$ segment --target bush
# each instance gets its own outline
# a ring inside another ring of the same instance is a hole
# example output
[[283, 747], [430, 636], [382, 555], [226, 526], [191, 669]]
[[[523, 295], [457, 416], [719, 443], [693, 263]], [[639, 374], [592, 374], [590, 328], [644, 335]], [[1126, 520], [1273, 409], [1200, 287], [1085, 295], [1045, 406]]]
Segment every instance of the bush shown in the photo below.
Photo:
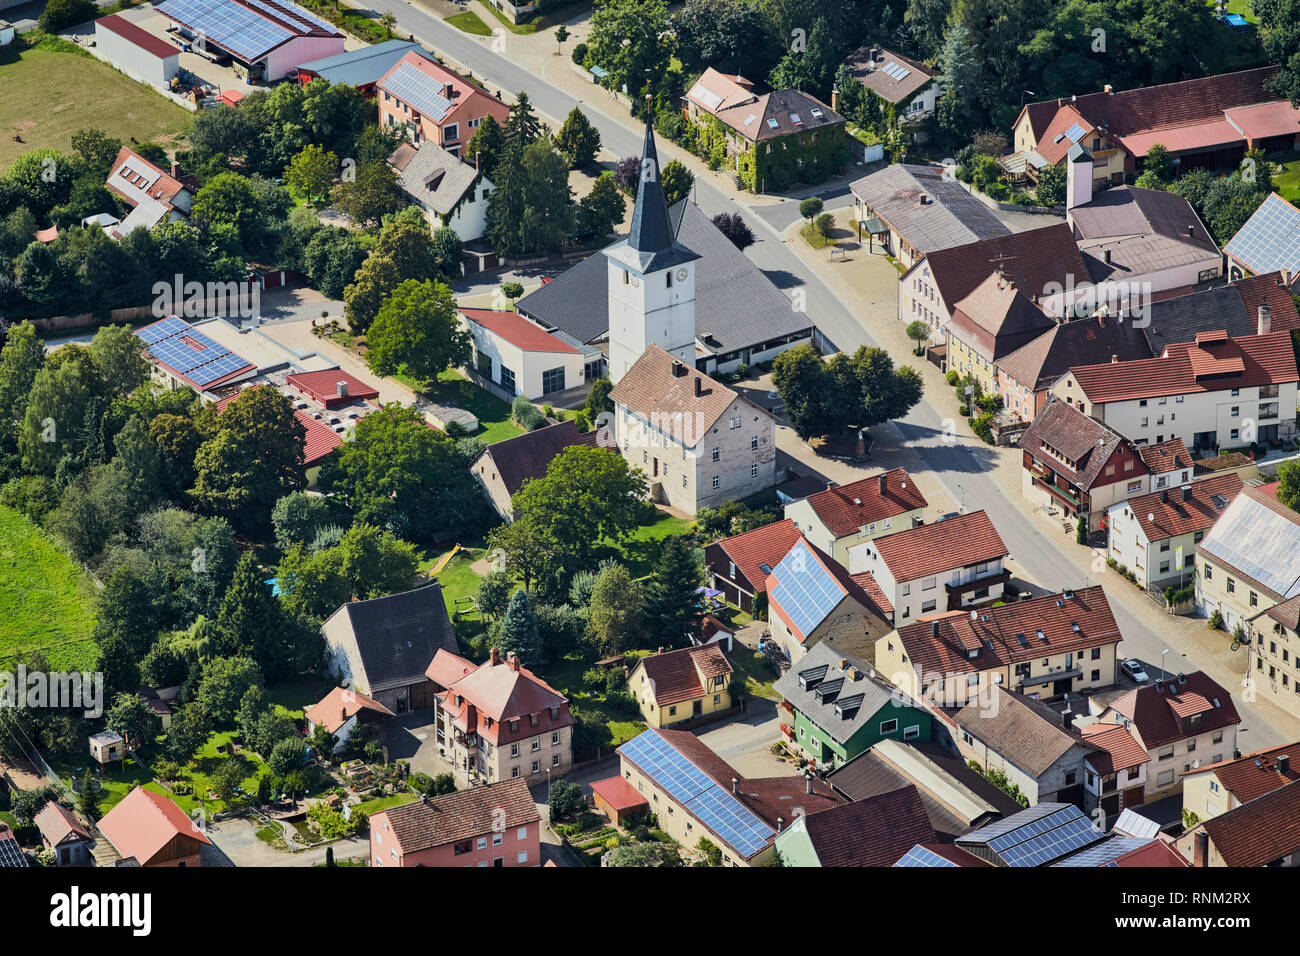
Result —
[[1208, 624], [1211, 629], [1218, 630], [1223, 629], [1224, 621], [1221, 612], [1217, 609], [1212, 612], [1208, 620]]
[[816, 233], [824, 238], [830, 238], [834, 229], [834, 214], [825, 212], [818, 215], [815, 219], [813, 224]]
[[546, 417], [524, 396], [520, 395], [515, 398], [512, 404], [512, 417], [520, 426], [529, 431], [544, 427], [547, 423]]
[[960, 381], [960, 374], [955, 370], [950, 369], [945, 375], [945, 379], [948, 385], [956, 387]]
[[584, 42], [579, 42], [573, 49], [571, 55], [572, 62], [580, 66], [584, 65], [584, 63], [588, 50], [588, 45]]
[[617, 666], [611, 668], [606, 672], [604, 682], [604, 690], [607, 696], [615, 694], [622, 690], [626, 687], [626, 676], [622, 668]]
[[596, 667], [592, 667], [583, 672], [582, 677], [583, 685], [589, 690], [596, 693], [603, 692], [606, 686], [606, 671], [602, 668]]

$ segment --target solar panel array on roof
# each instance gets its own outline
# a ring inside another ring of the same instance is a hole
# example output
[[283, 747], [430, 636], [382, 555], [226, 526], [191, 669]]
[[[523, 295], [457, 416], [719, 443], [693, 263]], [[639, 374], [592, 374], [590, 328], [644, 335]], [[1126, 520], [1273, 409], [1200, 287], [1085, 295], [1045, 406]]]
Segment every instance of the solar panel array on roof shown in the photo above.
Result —
[[26, 860], [17, 841], [10, 834], [0, 838], [0, 868], [18, 868], [27, 866]]
[[294, 36], [294, 32], [237, 3], [226, 0], [166, 0], [156, 7], [159, 12], [181, 23], [203, 37], [214, 42], [242, 59], [255, 60]]
[[911, 70], [893, 61], [891, 61], [881, 69], [884, 73], [897, 81], [901, 81], [910, 75]]
[[775, 833], [773, 829], [654, 731], [646, 731], [619, 748], [619, 752], [644, 771], [673, 798], [737, 851], [749, 857], [763, 849]]
[[274, 17], [283, 18], [287, 14], [290, 18], [299, 21], [307, 31], [314, 27], [333, 33], [339, 32], [334, 26], [304, 9], [284, 0], [277, 0], [273, 6], [260, 0], [242, 0], [246, 3], [265, 12]]
[[222, 378], [245, 368], [251, 368], [251, 363], [218, 343], [177, 317], [169, 317], [140, 330], [137, 335], [146, 345], [146, 353], [202, 388]]
[[1138, 814], [1131, 809], [1125, 808], [1121, 812], [1115, 823], [1113, 830], [1130, 836], [1148, 838], [1153, 837], [1158, 833], [1160, 828], [1158, 823]]
[[803, 542], [798, 542], [772, 572], [778, 581], [769, 598], [781, 608], [804, 637], [808, 636], [843, 599], [845, 592], [836, 580], [811, 553]]
[[1084, 136], [1085, 131], [1078, 123], [1074, 124], [1066, 131], [1065, 136], [1073, 142], [1076, 143]]
[[1293, 270], [1300, 266], [1300, 212], [1275, 193], [1271, 193], [1223, 249], [1258, 274], [1284, 268]]
[[1152, 838], [1117, 836], [1053, 863], [1053, 867], [1087, 867], [1114, 866], [1117, 858], [1152, 842]]
[[451, 109], [453, 103], [441, 94], [444, 87], [442, 82], [428, 75], [410, 63], [399, 63], [396, 69], [384, 82], [384, 88], [394, 96], [404, 101], [412, 108], [437, 121], [441, 120]]
[[1103, 839], [1103, 835], [1093, 827], [1091, 821], [1075, 806], [1066, 806], [1038, 819], [1029, 821], [987, 841], [989, 848], [996, 853], [1006, 865], [1014, 867], [1028, 867], [1045, 865], [1066, 855]]
[[935, 853], [921, 844], [917, 844], [892, 866], [897, 867], [926, 868], [958, 868], [958, 865], [950, 860]]

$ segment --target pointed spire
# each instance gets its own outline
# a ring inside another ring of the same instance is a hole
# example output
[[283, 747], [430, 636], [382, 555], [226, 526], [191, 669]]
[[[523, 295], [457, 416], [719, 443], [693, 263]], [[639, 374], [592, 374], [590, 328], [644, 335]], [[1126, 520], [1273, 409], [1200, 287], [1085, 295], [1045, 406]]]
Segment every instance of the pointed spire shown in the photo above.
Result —
[[661, 180], [661, 173], [652, 126], [651, 97], [646, 97], [646, 127], [642, 158], [642, 169], [627, 243], [630, 248], [639, 252], [654, 253], [667, 249], [673, 245], [674, 237], [669, 221], [668, 211]]

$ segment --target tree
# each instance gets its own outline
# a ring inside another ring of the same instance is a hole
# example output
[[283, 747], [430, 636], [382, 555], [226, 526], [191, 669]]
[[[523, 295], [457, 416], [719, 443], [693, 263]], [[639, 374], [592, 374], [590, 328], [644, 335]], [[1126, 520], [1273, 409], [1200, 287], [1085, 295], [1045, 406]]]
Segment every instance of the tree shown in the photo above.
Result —
[[685, 637], [698, 629], [704, 611], [702, 597], [698, 590], [705, 583], [701, 556], [683, 536], [670, 536], [663, 541], [654, 568], [644, 586], [645, 604], [645, 623], [647, 633], [669, 646], [681, 644]]
[[1289, 461], [1281, 464], [1278, 469], [1277, 476], [1279, 483], [1277, 494], [1277, 499], [1294, 511], [1300, 511], [1300, 463]]
[[380, 309], [367, 335], [369, 349], [367, 360], [369, 367], [379, 375], [388, 376], [400, 371], [422, 381], [432, 381], [448, 367], [468, 363], [472, 356], [472, 339], [460, 323], [458, 310], [449, 286], [428, 281], [405, 280], [392, 291]]
[[306, 485], [302, 455], [307, 431], [295, 416], [290, 400], [273, 388], [255, 387], [243, 390], [216, 418], [216, 433], [201, 445], [195, 457], [196, 479], [192, 495], [201, 506], [247, 528], [261, 528], [268, 523], [273, 505], [283, 496]]
[[642, 161], [640, 155], [633, 155], [622, 158], [616, 163], [613, 173], [616, 184], [620, 190], [632, 197], [636, 194], [642, 173]]
[[476, 596], [477, 609], [486, 617], [494, 619], [500, 617], [506, 610], [510, 602], [512, 583], [510, 575], [506, 571], [494, 570], [489, 572], [480, 580]]
[[494, 190], [489, 194], [485, 237], [499, 255], [510, 256], [539, 251], [556, 245], [569, 235], [573, 224], [574, 208], [568, 183], [568, 162], [549, 140], [543, 138], [520, 149], [517, 141], [512, 140], [495, 172]]
[[494, 528], [488, 538], [488, 549], [500, 562], [505, 572], [520, 581], [526, 590], [554, 568], [561, 556], [559, 546], [548, 527], [544, 527], [539, 521], [517, 515], [513, 522]]
[[44, 366], [46, 355], [44, 344], [37, 334], [34, 326], [28, 320], [8, 328], [6, 341], [0, 353], [0, 426], [0, 451], [17, 451], [16, 439], [18, 424], [23, 420], [30, 394], [38, 374]]
[[922, 355], [924, 351], [924, 344], [929, 338], [931, 333], [931, 329], [928, 323], [922, 320], [915, 320], [908, 324], [905, 331], [908, 338], [916, 342], [916, 346], [913, 353], [917, 355]]
[[526, 590], [518, 590], [512, 596], [505, 616], [501, 621], [495, 637], [496, 642], [503, 655], [517, 654], [524, 666], [535, 669], [545, 664], [546, 658], [539, 634], [536, 616]]
[[623, 222], [626, 217], [626, 203], [623, 195], [618, 189], [613, 177], [608, 175], [598, 177], [591, 190], [579, 203], [576, 222], [577, 231], [581, 234], [588, 234], [602, 241], [613, 232], [615, 227]]
[[245, 156], [249, 143], [255, 136], [252, 118], [248, 112], [221, 104], [218, 108], [201, 110], [195, 115], [189, 136], [194, 153], [204, 157], [228, 155]]
[[466, 162], [476, 166], [489, 180], [495, 181], [495, 168], [501, 157], [506, 139], [505, 132], [493, 115], [489, 114], [483, 120], [466, 145], [464, 153]]
[[42, 31], [51, 34], [57, 34], [69, 27], [84, 23], [95, 18], [97, 9], [92, 0], [49, 0], [38, 20], [38, 25]]
[[254, 179], [232, 172], [224, 172], [213, 177], [196, 194], [192, 204], [191, 217], [206, 221], [211, 226], [229, 225], [244, 255], [254, 257], [271, 251], [270, 242], [283, 226], [292, 203], [287, 191], [268, 182]]
[[310, 544], [320, 529], [331, 522], [332, 516], [328, 501], [322, 496], [302, 491], [295, 491], [279, 499], [272, 510], [271, 521], [275, 532], [277, 545], [283, 550], [294, 544]]
[[792, 46], [770, 72], [767, 83], [775, 90], [795, 89], [823, 96], [829, 89], [838, 63], [837, 48], [828, 20], [824, 17], [817, 17], [812, 23], [812, 27], [802, 48]]
[[512, 145], [522, 148], [533, 144], [541, 139], [547, 128], [536, 115], [527, 92], [521, 92], [517, 95], [516, 102], [510, 107], [504, 130], [505, 137]]
[[122, 736], [129, 746], [137, 748], [152, 743], [158, 728], [158, 718], [138, 693], [125, 692], [116, 694], [112, 704], [105, 714], [106, 727]]
[[378, 161], [356, 166], [333, 190], [331, 197], [332, 202], [355, 223], [364, 227], [374, 226], [386, 215], [401, 210], [405, 205], [405, 200], [395, 172], [386, 162]]
[[361, 521], [393, 529], [407, 539], [426, 540], [439, 530], [463, 528], [481, 512], [481, 494], [454, 439], [442, 432], [429, 428], [416, 409], [389, 404], [359, 420], [353, 437], [323, 469], [320, 480], [323, 491], [336, 493]]
[[1269, 62], [1281, 64], [1282, 68], [1271, 87], [1279, 94], [1289, 98], [1293, 106], [1300, 104], [1300, 0], [1254, 0], [1252, 8], [1259, 20], [1262, 46]]
[[599, 542], [605, 537], [618, 542], [639, 525], [647, 489], [646, 477], [638, 470], [634, 471], [620, 455], [610, 455], [605, 449], [589, 446], [572, 446], [563, 450], [549, 465], [545, 476], [527, 483], [511, 498], [514, 516], [533, 522], [555, 541], [566, 564], [572, 570], [591, 565]]
[[335, 173], [339, 166], [338, 157], [318, 146], [309, 144], [296, 155], [284, 171], [285, 183], [294, 195], [307, 201], [317, 208], [323, 207], [328, 201]]
[[355, 231], [336, 227], [324, 227], [315, 232], [307, 242], [302, 252], [302, 267], [313, 287], [330, 299], [340, 299], [367, 257], [367, 249]]
[[801, 217], [808, 221], [812, 220], [823, 211], [824, 203], [821, 198], [813, 196], [801, 200], [798, 207]]
[[194, 701], [220, 726], [232, 723], [238, 713], [241, 702], [249, 689], [264, 684], [264, 679], [260, 668], [252, 658], [242, 656], [213, 658], [205, 663], [201, 682]]
[[336, 547], [341, 559], [340, 569], [353, 594], [362, 599], [370, 599], [410, 589], [413, 585], [420, 557], [413, 545], [396, 537], [393, 533], [360, 521], [348, 529]]
[[353, 282], [344, 290], [345, 314], [352, 330], [358, 334], [365, 334], [390, 292], [406, 280], [424, 281], [438, 278], [437, 256], [428, 226], [418, 208], [412, 207], [408, 211], [395, 215], [383, 227], [373, 250], [356, 272]]
[[206, 742], [212, 729], [210, 721], [201, 707], [194, 703], [181, 704], [174, 712], [169, 726], [165, 734], [164, 746], [169, 755], [179, 763], [183, 764], [189, 761]]
[[274, 656], [282, 645], [283, 613], [251, 551], [245, 552], [240, 558], [219, 609], [216, 625], [222, 655], [252, 657], [268, 675], [283, 673], [284, 662]]
[[598, 129], [594, 127], [579, 107], [575, 106], [570, 112], [560, 129], [555, 142], [557, 147], [568, 159], [571, 169], [586, 169], [593, 163], [601, 147], [601, 137]]
[[612, 383], [606, 375], [593, 380], [584, 408], [593, 422], [597, 420], [602, 413], [610, 413], [614, 412], [614, 406], [609, 394], [612, 389]]
[[393, 34], [393, 29], [397, 21], [395, 14], [391, 11], [385, 11], [379, 18], [380, 25], [384, 28], [388, 37], [391, 38]]
[[693, 187], [695, 179], [694, 174], [683, 164], [677, 160], [671, 160], [660, 169], [661, 182], [666, 202], [670, 206], [689, 196]]
[[1062, 204], [1065, 200], [1067, 183], [1065, 173], [1062, 167], [1053, 165], [1045, 167], [1040, 173], [1038, 184], [1035, 191], [1035, 196], [1040, 204], [1049, 206]]
[[456, 278], [460, 276], [462, 271], [463, 241], [455, 229], [449, 226], [441, 226], [433, 230], [432, 243], [437, 264], [442, 273], [450, 278]]
[[625, 91], [635, 104], [640, 104], [647, 93], [653, 94], [665, 89], [672, 52], [671, 39], [671, 25], [665, 0], [597, 0], [590, 22], [592, 31], [587, 39], [589, 60], [609, 71], [607, 82], [610, 89]]
[[1087, 516], [1080, 515], [1076, 524], [1076, 543], [1083, 545], [1088, 545], [1089, 529]]
[[337, 736], [322, 725], [317, 725], [309, 740], [312, 751], [328, 759], [332, 759], [335, 752], [335, 748], [339, 741]]
[[610, 851], [607, 864], [610, 867], [681, 867], [681, 859], [675, 844], [651, 842], [621, 845]]
[[72, 134], [70, 141], [84, 174], [98, 177], [101, 181], [107, 178], [122, 144], [121, 140], [107, 135], [103, 130], [94, 128], [83, 128]]
[[638, 646], [644, 631], [644, 617], [645, 603], [641, 586], [631, 578], [626, 568], [620, 564], [612, 563], [601, 569], [592, 592], [586, 638], [603, 654], [613, 654], [630, 647]]
[[576, 812], [585, 805], [581, 786], [568, 780], [559, 779], [551, 783], [548, 799], [549, 819], [552, 823], [570, 816]]
[[907, 365], [896, 369], [888, 353], [881, 349], [862, 347], [852, 355], [838, 354], [825, 363], [811, 346], [802, 345], [781, 354], [774, 362], [773, 381], [785, 404], [787, 420], [802, 439], [836, 434], [849, 427], [866, 428], [903, 415], [921, 399], [921, 382], [919, 374]]
[[277, 777], [283, 777], [293, 771], [300, 769], [307, 760], [306, 747], [302, 740], [292, 738], [279, 741], [272, 750], [267, 760], [268, 769]]
[[743, 250], [754, 244], [756, 240], [755, 235], [740, 213], [736, 212], [724, 212], [716, 215], [712, 221], [722, 234], [738, 249]]
[[694, 68], [712, 67], [726, 74], [740, 74], [748, 76], [766, 76], [777, 56], [768, 21], [760, 4], [739, 0], [688, 0], [672, 19], [678, 55], [683, 62]]

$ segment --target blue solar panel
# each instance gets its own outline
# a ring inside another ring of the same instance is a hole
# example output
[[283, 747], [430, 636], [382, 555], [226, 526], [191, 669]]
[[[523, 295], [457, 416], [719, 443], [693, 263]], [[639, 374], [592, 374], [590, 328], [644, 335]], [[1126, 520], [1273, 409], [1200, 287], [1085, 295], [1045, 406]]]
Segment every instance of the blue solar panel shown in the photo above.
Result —
[[1053, 864], [1056, 867], [1094, 867], [1112, 865], [1114, 860], [1127, 853], [1140, 848], [1152, 842], [1151, 838], [1124, 837], [1119, 836], [1083, 850]]
[[177, 317], [170, 317], [140, 331], [140, 336], [146, 343], [146, 353], [176, 372], [185, 376], [201, 388], [250, 365], [247, 361]]
[[188, 329], [188, 325], [173, 315], [160, 321], [139, 330], [136, 334], [145, 344], [149, 345]]
[[1066, 137], [1076, 144], [1084, 135], [1084, 129], [1077, 123], [1071, 126], [1066, 132]]
[[426, 74], [410, 63], [401, 63], [384, 82], [383, 87], [394, 96], [405, 102], [412, 108], [436, 120], [441, 120], [451, 108], [451, 102], [442, 95], [443, 83], [439, 80]]
[[265, 18], [260, 13], [229, 0], [167, 0], [156, 7], [164, 15], [176, 20], [200, 36], [212, 41], [243, 60], [255, 60], [295, 35], [295, 31]]
[[1247, 221], [1225, 247], [1225, 251], [1256, 273], [1263, 273], [1282, 268], [1295, 269], [1300, 265], [1300, 212], [1275, 193], [1270, 193]]
[[653, 730], [647, 730], [619, 748], [618, 752], [647, 774], [655, 783], [733, 848], [747, 857], [759, 852], [775, 834], [775, 830], [749, 809]]
[[917, 844], [895, 863], [894, 867], [957, 868], [957, 864], [939, 855], [922, 845]]
[[987, 845], [1009, 866], [1017, 867], [1043, 866], [1067, 854], [1100, 841], [1104, 837], [1077, 807], [1070, 806], [1019, 826], [989, 840]]
[[829, 615], [845, 596], [845, 592], [836, 579], [811, 552], [803, 541], [799, 541], [772, 572], [778, 582], [769, 599], [781, 608], [801, 634], [806, 637]]

